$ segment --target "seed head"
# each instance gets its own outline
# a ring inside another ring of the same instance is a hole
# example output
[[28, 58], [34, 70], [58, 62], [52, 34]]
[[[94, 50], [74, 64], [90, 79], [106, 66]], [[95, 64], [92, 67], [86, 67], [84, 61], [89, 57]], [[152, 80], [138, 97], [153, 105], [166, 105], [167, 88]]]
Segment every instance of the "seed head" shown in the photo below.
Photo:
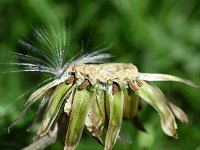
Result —
[[[111, 150], [118, 139], [122, 139], [120, 135], [120, 131], [123, 118], [130, 120], [141, 130], [146, 131], [138, 117], [138, 109], [140, 106], [140, 98], [152, 106], [159, 114], [163, 131], [168, 135], [177, 138], [177, 126], [175, 118], [179, 119], [181, 122], [188, 123], [188, 117], [181, 109], [170, 102], [167, 99], [161, 90], [149, 81], [175, 81], [184, 83], [194, 87], [198, 87], [200, 86], [190, 81], [175, 76], [162, 74], [139, 73], [137, 67], [132, 64], [116, 63], [94, 64], [87, 64], [90, 63], [96, 63], [103, 62], [112, 56], [109, 54], [103, 54], [98, 51], [87, 53], [79, 57], [66, 61], [65, 53], [67, 53], [69, 46], [69, 41], [66, 41], [66, 37], [65, 32], [56, 32], [52, 28], [49, 33], [48, 31], [40, 28], [35, 30], [36, 37], [41, 43], [40, 47], [35, 47], [25, 42], [20, 42], [28, 49], [34, 51], [42, 55], [43, 59], [36, 58], [32, 56], [15, 53], [22, 58], [23, 56], [26, 60], [30, 61], [29, 59], [36, 61], [37, 65], [34, 63], [16, 63], [14, 64], [24, 66], [26, 71], [34, 71], [47, 72], [52, 74], [56, 77], [51, 81], [34, 92], [27, 101], [22, 112], [17, 119], [11, 126], [12, 127], [27, 111], [35, 102], [42, 100], [42, 104], [39, 109], [45, 112], [40, 114], [42, 121], [35, 137], [35, 143], [41, 140], [45, 137], [53, 132], [61, 136], [64, 141], [64, 150], [70, 150], [74, 149], [78, 146], [84, 127], [86, 127], [91, 134], [97, 141], [103, 145], [105, 150]], [[105, 129], [106, 133], [105, 141], [102, 140], [102, 134]]]

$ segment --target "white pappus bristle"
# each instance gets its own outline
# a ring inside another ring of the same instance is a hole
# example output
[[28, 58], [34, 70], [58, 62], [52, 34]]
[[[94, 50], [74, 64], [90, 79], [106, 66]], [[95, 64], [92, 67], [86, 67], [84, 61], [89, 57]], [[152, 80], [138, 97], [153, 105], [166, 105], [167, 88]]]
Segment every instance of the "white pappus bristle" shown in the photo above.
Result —
[[65, 27], [62, 27], [57, 30], [51, 26], [47, 28], [39, 27], [32, 28], [34, 29], [33, 34], [36, 41], [35, 43], [33, 42], [28, 42], [21, 40], [19, 40], [19, 44], [24, 48], [32, 53], [34, 53], [40, 57], [36, 57], [28, 54], [15, 53], [14, 51], [13, 55], [14, 55], [22, 62], [18, 63], [6, 63], [9, 65], [23, 66], [23, 69], [12, 71], [10, 72], [39, 72], [52, 74], [55, 78], [59, 78], [67, 68], [70, 64], [74, 64], [97, 63], [103, 63], [105, 62], [112, 57], [111, 55], [107, 53], [102, 53], [111, 47], [107, 47], [102, 49], [98, 49], [94, 52], [88, 53], [83, 54], [81, 53], [70, 59], [69, 59], [67, 54], [68, 54], [70, 46], [70, 32], [66, 32]]

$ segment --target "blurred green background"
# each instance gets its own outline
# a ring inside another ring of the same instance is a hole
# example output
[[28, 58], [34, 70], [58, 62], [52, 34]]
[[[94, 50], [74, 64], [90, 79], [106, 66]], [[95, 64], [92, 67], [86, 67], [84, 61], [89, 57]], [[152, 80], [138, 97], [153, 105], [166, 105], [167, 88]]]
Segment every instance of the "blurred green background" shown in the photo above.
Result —
[[[18, 50], [16, 43], [19, 38], [23, 38], [29, 36], [32, 31], [31, 27], [35, 25], [51, 25], [65, 21], [66, 23], [66, 28], [71, 28], [71, 33], [72, 41], [77, 45], [72, 51], [80, 49], [83, 40], [86, 44], [89, 40], [89, 48], [94, 48], [100, 46], [105, 43], [112, 43], [113, 47], [108, 52], [116, 56], [111, 60], [115, 62], [132, 63], [136, 65], [141, 72], [155, 72], [171, 74], [190, 79], [196, 82], [200, 83], [200, 1], [196, 0], [165, 0], [161, 1], [157, 0], [92, 0], [26, 0], [0, 0], [0, 62], [14, 62], [19, 61], [8, 52], [25, 52], [22, 50]], [[133, 144], [128, 144], [118, 141], [114, 149], [117, 150], [126, 150], [130, 149], [141, 150], [200, 150], [200, 94], [199, 89], [195, 89], [178, 83], [172, 83], [166, 82], [158, 84], [170, 100], [182, 108], [189, 116], [191, 122], [188, 126], [177, 121], [179, 129], [178, 128], [179, 139], [176, 140], [165, 135], [161, 130], [159, 117], [157, 113], [152, 107], [145, 105], [140, 113], [140, 117], [149, 133], [144, 133], [135, 129], [130, 122], [124, 121], [121, 134], [131, 140]], [[31, 121], [34, 117], [37, 106], [33, 107], [28, 113], [12, 130], [10, 134], [7, 133], [7, 128], [22, 110], [24, 104], [31, 93], [18, 100], [17, 99], [21, 94], [31, 89], [45, 78], [37, 73], [11, 73], [7, 74], [0, 74], [0, 150], [17, 150], [22, 148], [31, 143], [35, 129], [28, 133], [26, 129], [31, 125]], [[84, 150], [93, 149], [100, 150], [104, 148], [97, 144], [87, 131], [84, 131], [78, 150]], [[57, 142], [46, 149], [53, 150], [62, 149], [62, 144]], [[0, 72], [16, 69], [10, 66], [0, 65]]]

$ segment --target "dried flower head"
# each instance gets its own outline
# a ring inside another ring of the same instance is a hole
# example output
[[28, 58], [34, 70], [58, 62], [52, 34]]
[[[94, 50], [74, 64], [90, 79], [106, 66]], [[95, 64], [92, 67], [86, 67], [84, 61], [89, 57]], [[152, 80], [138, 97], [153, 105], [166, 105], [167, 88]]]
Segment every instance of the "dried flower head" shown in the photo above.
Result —
[[[114, 63], [99, 64], [104, 62], [112, 55], [105, 53], [101, 53], [105, 50], [99, 50], [91, 53], [87, 53], [69, 60], [67, 60], [67, 52], [69, 48], [69, 40], [64, 29], [56, 31], [51, 27], [49, 31], [38, 27], [34, 32], [36, 38], [41, 44], [35, 46], [23, 41], [19, 42], [27, 49], [37, 53], [43, 58], [41, 59], [28, 55], [15, 53], [18, 57], [27, 62], [21, 63], [13, 63], [13, 65], [20, 65], [25, 67], [22, 71], [36, 71], [53, 74], [52, 81], [35, 91], [30, 97], [26, 103], [22, 112], [17, 119], [11, 126], [12, 127], [27, 111], [35, 102], [41, 100], [41, 103], [39, 107], [38, 116], [42, 116], [43, 118], [37, 133], [34, 139], [34, 143], [44, 140], [49, 137], [57, 137], [54, 135], [62, 135], [64, 140], [64, 150], [71, 150], [76, 148], [80, 140], [84, 126], [88, 129], [91, 134], [99, 143], [103, 144], [105, 150], [109, 150], [113, 148], [117, 139], [120, 139], [120, 130], [123, 118], [135, 121], [140, 129], [145, 130], [137, 116], [140, 98], [152, 106], [159, 114], [163, 131], [168, 135], [177, 138], [177, 125], [174, 117], [185, 123], [188, 123], [188, 117], [180, 108], [168, 101], [160, 89], [154, 85], [149, 81], [174, 81], [181, 82], [194, 87], [200, 87], [192, 82], [175, 76], [162, 74], [139, 73], [137, 67], [132, 64]], [[104, 143], [101, 137], [103, 130], [107, 130]], [[40, 148], [45, 146], [39, 144]], [[34, 145], [36, 150], [38, 145]]]

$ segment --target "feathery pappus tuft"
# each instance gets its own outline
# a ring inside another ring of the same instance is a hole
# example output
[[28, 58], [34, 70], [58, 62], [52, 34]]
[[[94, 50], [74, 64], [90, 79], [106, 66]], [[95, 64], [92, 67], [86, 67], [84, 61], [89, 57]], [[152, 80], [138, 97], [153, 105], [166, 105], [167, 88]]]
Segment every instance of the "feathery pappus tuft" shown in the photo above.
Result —
[[66, 31], [65, 27], [61, 27], [57, 30], [53, 27], [51, 26], [47, 28], [47, 29], [43, 27], [33, 27], [33, 33], [35, 41], [35, 43], [31, 42], [27, 42], [23, 40], [18, 40], [19, 44], [26, 50], [31, 52], [29, 53], [35, 53], [39, 57], [35, 57], [31, 55], [27, 55], [19, 53], [13, 53], [16, 57], [22, 61], [21, 63], [8, 63], [8, 65], [14, 65], [21, 66], [24, 68], [23, 69], [16, 71], [12, 71], [15, 72], [36, 72], [47, 73], [52, 74], [55, 78], [59, 78], [64, 72], [70, 64], [75, 64], [98, 63], [103, 63], [109, 60], [112, 56], [112, 55], [103, 52], [109, 49], [111, 47], [101, 48], [93, 52], [83, 54], [83, 51], [72, 58], [69, 58], [68, 54], [70, 47], [70, 31]]
[[[159, 113], [162, 129], [164, 133], [171, 137], [178, 138], [177, 133], [177, 129], [176, 118], [185, 123], [189, 122], [187, 116], [182, 109], [173, 104], [167, 99], [162, 91], [151, 82], [154, 81], [173, 81], [180, 82], [200, 89], [200, 86], [188, 80], [171, 75], [163, 74], [140, 73], [135, 65], [122, 63], [104, 63], [113, 56], [103, 52], [109, 48], [102, 49], [92, 52], [78, 55], [73, 58], [68, 58], [68, 53], [70, 49], [70, 42], [69, 35], [65, 32], [64, 27], [60, 29], [56, 30], [52, 27], [48, 29], [40, 28], [34, 28], [35, 39], [39, 42], [35, 45], [24, 41], [19, 41], [26, 49], [38, 54], [40, 58], [35, 57], [31, 55], [26, 55], [18, 53], [13, 53], [25, 62], [21, 63], [14, 63], [11, 65], [19, 65], [24, 67], [23, 71], [35, 71], [52, 74], [55, 78], [50, 82], [36, 90], [29, 98], [26, 103], [23, 110], [17, 119], [13, 123], [10, 128], [14, 126], [20, 118], [22, 118], [31, 106], [37, 101], [41, 101], [37, 113], [37, 117], [43, 117], [33, 143], [25, 150], [36, 149], [40, 149], [54, 142], [57, 136], [62, 136], [64, 144], [64, 150], [73, 150], [78, 146], [84, 126], [98, 142], [104, 146], [104, 150], [111, 150], [118, 139], [131, 144], [130, 140], [124, 139], [120, 134], [121, 126], [123, 119], [131, 120], [138, 130], [146, 131], [138, 116], [138, 110], [141, 104], [141, 98], [155, 109]], [[102, 139], [102, 132], [106, 129], [105, 143]]]

